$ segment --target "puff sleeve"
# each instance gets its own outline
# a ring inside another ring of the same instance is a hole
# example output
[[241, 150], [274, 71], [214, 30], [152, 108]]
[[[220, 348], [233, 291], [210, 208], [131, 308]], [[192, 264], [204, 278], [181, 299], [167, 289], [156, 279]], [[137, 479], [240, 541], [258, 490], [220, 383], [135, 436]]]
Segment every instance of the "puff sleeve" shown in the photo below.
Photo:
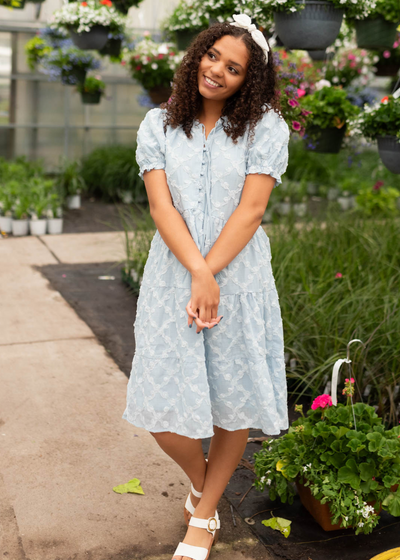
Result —
[[139, 175], [143, 180], [143, 172], [155, 169], [165, 169], [165, 134], [163, 128], [163, 110], [159, 108], [154, 108], [147, 112], [139, 127], [137, 135], [137, 141], [136, 160], [139, 166]]
[[254, 173], [270, 175], [276, 179], [275, 187], [282, 183], [281, 176], [286, 170], [288, 162], [288, 156], [289, 128], [285, 120], [272, 109], [270, 109], [257, 124], [254, 131], [254, 138], [249, 148], [246, 166], [246, 175]]

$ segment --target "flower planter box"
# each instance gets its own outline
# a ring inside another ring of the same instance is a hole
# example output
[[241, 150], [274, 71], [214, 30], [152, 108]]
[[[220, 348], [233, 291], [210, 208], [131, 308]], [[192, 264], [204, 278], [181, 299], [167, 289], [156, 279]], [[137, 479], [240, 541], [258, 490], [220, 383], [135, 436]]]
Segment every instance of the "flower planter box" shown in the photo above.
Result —
[[[346, 129], [346, 124], [343, 127], [339, 129], [335, 127], [320, 129], [317, 131], [314, 129], [309, 131], [309, 133], [316, 135], [311, 141], [312, 144], [315, 145], [314, 151], [320, 153], [329, 153], [336, 154], [340, 151], [342, 142], [345, 135]], [[308, 139], [305, 141], [308, 146]]]
[[6, 233], [11, 233], [12, 229], [12, 218], [7, 216], [0, 216], [0, 230]]
[[355, 24], [357, 44], [359, 48], [374, 49], [391, 49], [396, 39], [396, 30], [398, 24], [386, 21], [382, 16], [380, 16], [373, 18], [367, 18], [363, 20], [356, 21]]
[[175, 31], [175, 35], [178, 48], [178, 50], [182, 51], [187, 49], [192, 42], [202, 30], [182, 29]]
[[28, 235], [29, 226], [28, 225], [28, 221], [27, 219], [23, 220], [17, 220], [13, 219], [12, 222], [12, 234], [15, 236], [24, 236]]
[[52, 235], [56, 234], [60, 234], [62, 233], [63, 225], [63, 219], [61, 218], [53, 218], [47, 220], [47, 227], [48, 233]]
[[79, 209], [81, 206], [81, 197], [78, 193], [78, 195], [74, 195], [68, 196], [66, 197], [66, 201], [68, 209]]
[[290, 49], [313, 50], [324, 50], [334, 42], [339, 33], [344, 14], [344, 10], [338, 9], [329, 1], [306, 0], [304, 9], [294, 13], [288, 13], [280, 12], [274, 13], [275, 30], [286, 47]]
[[108, 39], [109, 27], [98, 25], [94, 25], [90, 30], [90, 31], [78, 34], [73, 29], [69, 29], [70, 36], [75, 46], [83, 50], [98, 50], [102, 49], [105, 45]]
[[171, 87], [161, 86], [159, 86], [147, 91], [151, 100], [154, 104], [158, 104], [158, 105], [164, 102], [167, 102], [171, 95], [172, 91]]
[[122, 43], [122, 39], [119, 39], [112, 38], [108, 39], [105, 45], [102, 49], [98, 50], [101, 55], [108, 55], [112, 57], [118, 58], [119, 57], [121, 53]]
[[44, 235], [46, 234], [47, 224], [47, 220], [45, 219], [40, 219], [36, 220], [30, 220], [29, 223], [29, 227], [31, 235]]
[[81, 99], [83, 104], [99, 104], [101, 100], [101, 97], [102, 93], [100, 92], [91, 93], [85, 92], [81, 92]]
[[67, 71], [62, 70], [61, 75], [61, 82], [65, 85], [71, 85], [82, 84], [85, 82], [87, 71], [81, 68], [77, 67]]
[[395, 174], [400, 174], [400, 143], [396, 137], [392, 136], [386, 136], [377, 138], [379, 155], [383, 163], [388, 170]]

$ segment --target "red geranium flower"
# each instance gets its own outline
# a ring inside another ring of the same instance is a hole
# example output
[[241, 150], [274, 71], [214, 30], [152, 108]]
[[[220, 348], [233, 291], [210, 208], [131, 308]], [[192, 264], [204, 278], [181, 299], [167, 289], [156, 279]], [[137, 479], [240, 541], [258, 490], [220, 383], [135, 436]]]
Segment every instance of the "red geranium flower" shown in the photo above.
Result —
[[87, 2], [83, 1], [82, 3], [81, 1], [81, 6], [86, 7], [88, 6]]
[[385, 103], [389, 101], [389, 100], [388, 96], [386, 96], [381, 99], [381, 103]]

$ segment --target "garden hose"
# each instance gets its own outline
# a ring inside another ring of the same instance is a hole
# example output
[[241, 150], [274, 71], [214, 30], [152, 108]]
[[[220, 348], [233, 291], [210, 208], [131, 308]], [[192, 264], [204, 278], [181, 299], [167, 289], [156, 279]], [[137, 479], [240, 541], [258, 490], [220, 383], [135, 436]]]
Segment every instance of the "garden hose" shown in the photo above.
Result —
[[375, 556], [369, 560], [400, 560], [400, 548], [396, 548], [384, 552]]

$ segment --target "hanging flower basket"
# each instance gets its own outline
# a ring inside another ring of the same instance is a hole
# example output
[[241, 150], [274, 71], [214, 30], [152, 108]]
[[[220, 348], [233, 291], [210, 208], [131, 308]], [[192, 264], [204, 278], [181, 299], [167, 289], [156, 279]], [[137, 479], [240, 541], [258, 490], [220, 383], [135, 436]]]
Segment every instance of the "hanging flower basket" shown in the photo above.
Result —
[[121, 53], [122, 43], [122, 39], [119, 39], [111, 37], [107, 41], [105, 45], [102, 49], [98, 50], [101, 55], [108, 55], [112, 57], [118, 58], [119, 57]]
[[311, 59], [315, 61], [319, 61], [330, 60], [334, 57], [334, 53], [327, 53], [327, 51], [323, 49], [321, 50], [314, 50], [308, 51], [308, 53]]
[[400, 174], [400, 143], [397, 137], [393, 136], [382, 136], [377, 138], [379, 155], [383, 163], [388, 170], [395, 174]]
[[81, 95], [81, 99], [83, 104], [99, 104], [101, 100], [101, 97], [102, 93], [100, 92], [92, 93], [82, 92]]
[[85, 81], [87, 72], [84, 68], [77, 67], [70, 70], [61, 70], [61, 81], [63, 85], [72, 85], [83, 84]]
[[[330, 1], [306, 0], [304, 9], [293, 13], [278, 12], [274, 12], [275, 31], [288, 49], [314, 50], [324, 50], [334, 42], [339, 33], [344, 14], [344, 10], [336, 8]], [[296, 2], [296, 4], [301, 4], [301, 2]]]
[[194, 39], [195, 39], [202, 29], [181, 29], [175, 31], [176, 42], [177, 44], [178, 50], [183, 51], [187, 49]]
[[109, 27], [98, 25], [94, 25], [90, 30], [86, 32], [78, 33], [70, 27], [69, 32], [74, 45], [80, 49], [85, 50], [100, 50], [106, 45], [108, 38], [109, 31]]
[[397, 76], [399, 71], [400, 65], [399, 65], [395, 63], [387, 63], [380, 60], [375, 65], [377, 69], [375, 76], [387, 77], [393, 77]]
[[167, 102], [171, 95], [172, 91], [171, 87], [167, 86], [158, 86], [148, 90], [149, 97], [153, 103], [158, 105], [164, 102]]
[[367, 18], [363, 20], [355, 21], [355, 25], [357, 44], [359, 48], [374, 49], [390, 49], [395, 41], [396, 39], [396, 32], [398, 24], [386, 20], [381, 16], [377, 16], [373, 18]]
[[323, 129], [314, 128], [307, 131], [308, 135], [312, 137], [311, 143], [313, 147], [309, 146], [309, 137], [306, 141], [307, 149], [313, 149], [313, 151], [320, 153], [326, 153], [335, 154], [339, 153], [345, 135], [346, 127], [345, 124], [342, 128], [330, 127]]

